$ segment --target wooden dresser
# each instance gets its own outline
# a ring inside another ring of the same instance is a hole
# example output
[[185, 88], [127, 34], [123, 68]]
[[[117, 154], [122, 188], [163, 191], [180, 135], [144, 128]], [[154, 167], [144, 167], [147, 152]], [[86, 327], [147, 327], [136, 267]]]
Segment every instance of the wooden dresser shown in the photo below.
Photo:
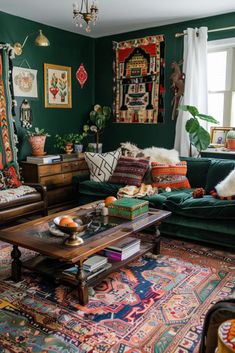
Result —
[[78, 190], [73, 186], [72, 181], [72, 177], [82, 175], [89, 174], [89, 170], [84, 158], [80, 158], [70, 161], [64, 161], [48, 164], [36, 164], [28, 162], [21, 162], [22, 174], [23, 180], [27, 183], [40, 183], [45, 186], [46, 186], [48, 194], [48, 205], [53, 206], [58, 204], [67, 203], [74, 201], [78, 196]]

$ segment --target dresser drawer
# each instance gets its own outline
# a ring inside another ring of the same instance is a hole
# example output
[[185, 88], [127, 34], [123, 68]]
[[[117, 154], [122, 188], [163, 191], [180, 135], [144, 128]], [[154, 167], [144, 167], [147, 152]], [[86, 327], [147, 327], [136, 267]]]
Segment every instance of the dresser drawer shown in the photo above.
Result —
[[68, 163], [62, 163], [61, 168], [61, 172], [63, 173], [64, 172], [68, 172], [72, 171], [72, 166], [71, 162], [66, 162]]
[[39, 165], [39, 175], [41, 176], [52, 175], [61, 173], [61, 164], [46, 164], [44, 165]]
[[67, 185], [71, 184], [73, 175], [72, 173], [62, 173], [62, 174], [50, 176], [41, 177], [40, 182], [44, 185], [48, 187], [48, 189], [60, 186]]

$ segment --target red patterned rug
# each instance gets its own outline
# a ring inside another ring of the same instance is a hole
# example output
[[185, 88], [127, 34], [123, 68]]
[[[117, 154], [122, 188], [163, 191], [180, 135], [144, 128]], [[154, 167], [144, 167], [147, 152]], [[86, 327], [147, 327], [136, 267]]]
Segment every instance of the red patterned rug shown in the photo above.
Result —
[[[203, 321], [206, 313], [211, 305], [219, 299], [231, 296], [235, 286], [235, 255], [192, 244], [169, 240], [163, 240], [161, 248], [161, 256], [143, 258], [110, 275], [95, 290], [95, 295], [90, 298], [89, 306], [83, 307], [77, 304], [76, 292], [69, 287], [56, 285], [40, 278], [35, 274], [25, 273], [23, 282], [16, 284], [8, 280], [0, 280], [0, 353], [16, 352], [21, 353], [107, 353], [194, 353], [198, 352]], [[0, 275], [5, 277], [9, 274], [10, 254], [11, 248], [1, 243], [0, 248]], [[33, 256], [30, 252], [24, 251], [24, 257]]]

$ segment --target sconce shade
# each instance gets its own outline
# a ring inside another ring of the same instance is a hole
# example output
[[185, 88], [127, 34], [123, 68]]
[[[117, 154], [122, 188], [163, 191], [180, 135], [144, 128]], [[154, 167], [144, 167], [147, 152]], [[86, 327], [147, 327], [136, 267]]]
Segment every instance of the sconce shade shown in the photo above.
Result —
[[42, 32], [42, 30], [39, 30], [39, 33], [35, 40], [35, 45], [40, 46], [50, 46], [50, 43], [48, 39]]

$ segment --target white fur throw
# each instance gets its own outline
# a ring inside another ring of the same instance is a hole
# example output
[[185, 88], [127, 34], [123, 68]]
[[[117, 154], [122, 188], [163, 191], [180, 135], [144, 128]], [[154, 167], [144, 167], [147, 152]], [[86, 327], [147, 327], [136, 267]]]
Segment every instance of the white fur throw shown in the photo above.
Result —
[[235, 170], [234, 170], [230, 172], [226, 178], [215, 186], [217, 193], [220, 197], [227, 197], [234, 196], [235, 194]]
[[132, 144], [129, 142], [124, 142], [126, 143], [121, 143], [121, 147], [124, 155], [134, 157], [150, 157], [150, 163], [153, 162], [157, 162], [161, 163], [172, 164], [180, 162], [179, 157], [179, 152], [173, 149], [169, 150], [164, 148], [151, 147], [143, 149], [139, 149], [136, 145]]

